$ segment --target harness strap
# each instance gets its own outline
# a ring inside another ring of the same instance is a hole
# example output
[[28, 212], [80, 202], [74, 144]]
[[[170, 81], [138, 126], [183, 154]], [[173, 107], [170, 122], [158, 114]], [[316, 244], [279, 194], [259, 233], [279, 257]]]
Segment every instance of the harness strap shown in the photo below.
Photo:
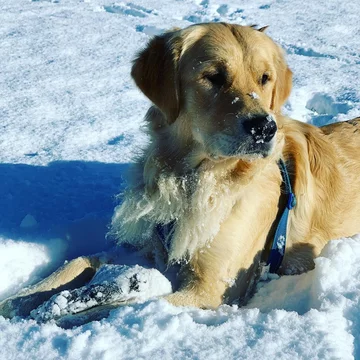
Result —
[[282, 177], [285, 187], [285, 193], [287, 196], [287, 203], [285, 208], [282, 214], [277, 227], [267, 263], [266, 267], [268, 267], [270, 273], [276, 273], [281, 265], [284, 257], [286, 246], [287, 232], [287, 228], [289, 212], [296, 204], [296, 198], [294, 193], [293, 193], [289, 176], [285, 163], [281, 158], [278, 163]]

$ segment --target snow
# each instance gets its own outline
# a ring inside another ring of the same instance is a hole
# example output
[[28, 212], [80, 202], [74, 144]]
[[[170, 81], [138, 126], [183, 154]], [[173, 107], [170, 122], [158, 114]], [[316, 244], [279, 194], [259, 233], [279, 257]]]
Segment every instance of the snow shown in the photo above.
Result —
[[248, 95], [253, 99], [259, 99], [260, 98], [258, 94], [256, 92], [252, 92]]
[[[138, 302], [166, 295], [172, 293], [172, 287], [170, 281], [156, 269], [147, 269], [138, 265], [130, 267], [125, 265], [102, 265], [91, 281], [87, 285], [80, 288], [69, 291], [65, 290], [53, 296], [47, 301], [31, 312], [31, 317], [38, 321], [48, 321], [48, 320], [75, 314], [88, 310], [96, 306], [100, 306], [109, 303], [117, 303], [122, 304], [135, 298]], [[70, 316], [65, 321], [61, 318], [61, 324], [71, 324], [72, 317]]]
[[1, 265], [0, 280], [0, 293], [2, 298], [6, 297], [7, 293], [10, 289], [14, 290], [18, 290], [27, 282], [34, 271], [37, 267], [46, 265], [50, 260], [47, 254], [45, 247], [37, 244], [32, 244], [22, 241], [15, 241], [11, 239], [0, 237], [0, 261]]
[[[294, 118], [318, 125], [360, 116], [360, 25], [358, 18], [360, 3], [336, 0], [302, 1], [262, 0], [244, 1], [188, 0], [171, 2], [167, 0], [136, 0], [129, 2], [102, 0], [0, 1], [0, 29], [0, 110], [0, 300], [47, 275], [66, 260], [112, 248], [111, 240], [104, 240], [116, 201], [115, 195], [123, 190], [126, 168], [147, 140], [141, 129], [148, 102], [135, 87], [130, 77], [131, 59], [150, 37], [175, 26], [182, 27], [202, 21], [226, 21], [270, 27], [265, 31], [284, 48], [294, 76], [293, 91], [284, 111]], [[60, 328], [55, 322], [39, 323], [30, 319], [0, 319], [0, 359], [149, 359], [220, 359], [352, 359], [360, 358], [360, 236], [330, 242], [317, 260], [314, 271], [297, 276], [285, 276], [260, 284], [258, 292], [246, 308], [223, 306], [214, 311], [174, 307], [162, 300], [150, 300], [140, 304], [123, 306], [110, 311], [109, 317], [69, 329]], [[122, 265], [144, 265], [146, 261], [123, 252]]]

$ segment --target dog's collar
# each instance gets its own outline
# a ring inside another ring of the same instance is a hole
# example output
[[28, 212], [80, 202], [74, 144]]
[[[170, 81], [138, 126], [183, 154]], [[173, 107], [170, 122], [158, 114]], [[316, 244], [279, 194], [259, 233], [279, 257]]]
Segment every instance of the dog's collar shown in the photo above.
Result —
[[[285, 194], [287, 197], [287, 202], [276, 229], [275, 235], [271, 247], [267, 263], [264, 269], [267, 272], [276, 273], [281, 265], [285, 253], [287, 234], [287, 228], [289, 211], [296, 205], [296, 197], [292, 190], [290, 179], [285, 162], [281, 158], [278, 163], [284, 185], [285, 185]], [[175, 219], [169, 223], [165, 224], [156, 224], [156, 231], [167, 253], [170, 251], [170, 247], [175, 225]]]

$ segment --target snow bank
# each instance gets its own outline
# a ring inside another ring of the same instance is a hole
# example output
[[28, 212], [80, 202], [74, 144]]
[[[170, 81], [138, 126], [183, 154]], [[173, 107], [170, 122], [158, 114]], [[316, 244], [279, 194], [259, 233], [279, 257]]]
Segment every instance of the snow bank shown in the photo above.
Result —
[[18, 240], [14, 240], [6, 238], [0, 236], [0, 300], [1, 300], [15, 293], [25, 286], [40, 280], [49, 269], [53, 269], [53, 264], [59, 264], [59, 259], [63, 256], [66, 246], [61, 239], [51, 239], [46, 245], [37, 243], [31, 243]]
[[315, 270], [299, 276], [285, 276], [267, 283], [261, 284], [261, 288], [247, 308], [223, 306], [214, 311], [175, 307], [162, 300], [153, 301], [137, 305], [120, 307], [112, 311], [108, 318], [69, 330], [65, 330], [52, 323], [39, 325], [33, 320], [21, 321], [0, 319], [0, 358], [5, 359], [88, 359], [92, 358], [111, 359], [186, 359], [262, 359], [265, 353], [267, 359], [352, 359], [360, 356], [360, 350], [358, 346], [360, 321], [359, 308], [360, 286], [360, 237], [330, 242], [317, 261]]

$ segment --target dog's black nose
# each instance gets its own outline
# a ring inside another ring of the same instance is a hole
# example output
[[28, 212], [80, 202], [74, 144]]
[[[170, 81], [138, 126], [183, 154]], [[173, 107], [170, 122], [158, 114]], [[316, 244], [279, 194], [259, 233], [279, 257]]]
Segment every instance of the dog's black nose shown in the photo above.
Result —
[[262, 116], [257, 116], [243, 122], [243, 126], [246, 132], [252, 135], [253, 139], [257, 142], [269, 142], [274, 136], [277, 130], [277, 126], [276, 123], [271, 115], [265, 115], [267, 116], [260, 115]]

